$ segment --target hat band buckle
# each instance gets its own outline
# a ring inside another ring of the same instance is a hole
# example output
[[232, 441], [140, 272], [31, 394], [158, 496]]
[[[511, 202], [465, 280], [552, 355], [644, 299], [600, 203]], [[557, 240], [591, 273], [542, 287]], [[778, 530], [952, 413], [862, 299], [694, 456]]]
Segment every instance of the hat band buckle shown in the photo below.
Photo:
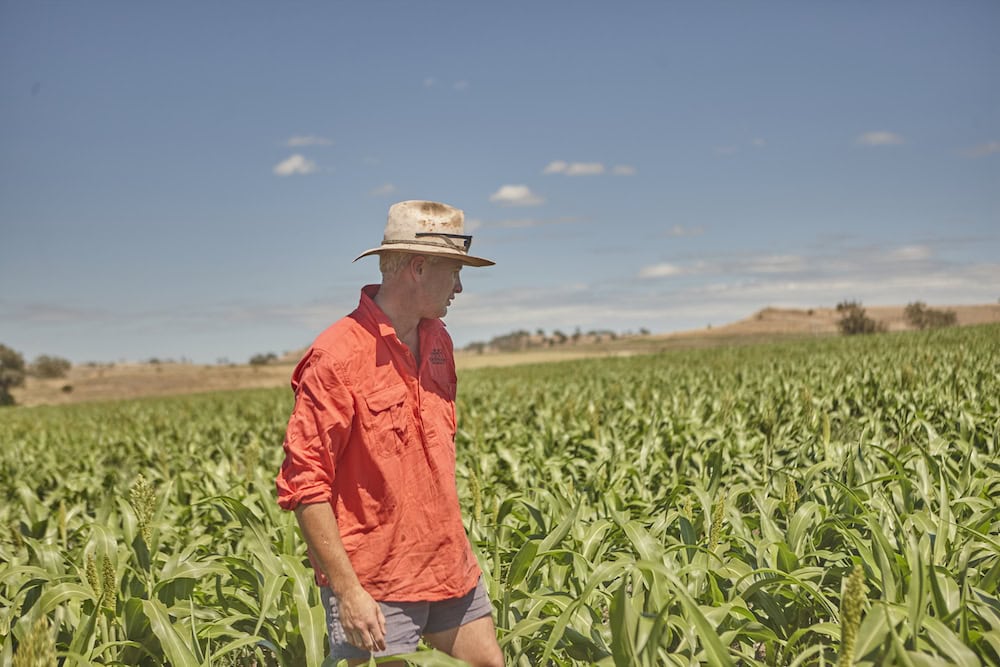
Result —
[[[426, 245], [439, 247], [467, 252], [471, 246], [472, 239], [471, 235], [445, 233], [441, 232], [415, 232], [416, 240], [406, 239], [383, 239], [383, 245], [398, 244], [411, 244], [416, 243], [422, 245]], [[431, 240], [426, 237], [437, 237], [441, 240]], [[462, 241], [458, 244], [454, 241]]]

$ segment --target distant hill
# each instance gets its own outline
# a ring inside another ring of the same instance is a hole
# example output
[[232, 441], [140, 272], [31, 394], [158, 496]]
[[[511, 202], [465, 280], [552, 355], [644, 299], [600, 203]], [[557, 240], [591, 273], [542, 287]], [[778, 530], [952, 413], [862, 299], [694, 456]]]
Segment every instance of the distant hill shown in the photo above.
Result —
[[[660, 334], [623, 334], [612, 337], [607, 335], [595, 336], [584, 334], [575, 339], [516, 332], [493, 339], [507, 345], [518, 344], [507, 351], [490, 344], [473, 344], [457, 352], [456, 359], [460, 368], [473, 368], [556, 361], [598, 356], [623, 356], [652, 353], [673, 349], [713, 347], [750, 344], [813, 336], [840, 336], [838, 324], [841, 316], [835, 308], [794, 309], [768, 307], [756, 312], [748, 318], [722, 326]], [[963, 326], [1000, 322], [1000, 304], [965, 306], [928, 305], [933, 310], [956, 312], [956, 325]], [[904, 316], [904, 306], [865, 306], [866, 315], [884, 325], [886, 330], [892, 332], [913, 329]]]
[[[803, 309], [767, 307], [744, 319], [723, 326], [653, 335], [643, 329], [639, 334], [629, 332], [619, 334], [609, 331], [578, 332], [569, 336], [557, 331], [550, 335], [522, 330], [495, 337], [487, 343], [473, 343], [460, 350], [464, 354], [489, 354], [551, 350], [581, 349], [598, 346], [610, 349], [623, 349], [648, 348], [665, 341], [743, 337], [758, 338], [772, 336], [828, 335], [841, 333], [837, 324], [843, 315], [834, 308], [819, 308]], [[935, 310], [955, 312], [957, 326], [1000, 322], [1000, 304], [957, 306], [927, 306]], [[874, 306], [864, 308], [867, 316], [884, 325], [887, 332], [915, 329], [904, 317], [905, 306]]]
[[[587, 357], [634, 355], [679, 348], [711, 347], [753, 343], [814, 335], [821, 336], [837, 335], [840, 316], [834, 308], [794, 309], [768, 307], [745, 319], [723, 326], [665, 334], [617, 333], [606, 331], [543, 334], [518, 331], [457, 351], [456, 360], [460, 369], [556, 361]], [[304, 348], [279, 357], [274, 363], [252, 366], [248, 364], [197, 365], [188, 363], [164, 363], [77, 365], [72, 368], [66, 378], [55, 379], [28, 378], [24, 387], [13, 390], [14, 399], [21, 405], [59, 404], [262, 387], [288, 386], [292, 368], [304, 352]], [[955, 311], [958, 326], [1000, 322], [1000, 304], [965, 306], [929, 305], [932, 309]], [[903, 306], [865, 306], [867, 316], [885, 324], [887, 331], [900, 331], [912, 328], [905, 319]]]
[[[777, 334], [834, 334], [839, 332], [838, 325], [841, 315], [833, 308], [793, 309], [768, 307], [759, 311], [750, 317], [727, 325], [699, 332], [704, 335]], [[945, 306], [931, 305], [927, 307], [938, 310], [955, 312], [958, 326], [964, 326], [1000, 322], [1000, 304]], [[884, 323], [889, 331], [903, 331], [913, 329], [904, 316], [904, 306], [864, 306], [867, 316], [879, 322]]]

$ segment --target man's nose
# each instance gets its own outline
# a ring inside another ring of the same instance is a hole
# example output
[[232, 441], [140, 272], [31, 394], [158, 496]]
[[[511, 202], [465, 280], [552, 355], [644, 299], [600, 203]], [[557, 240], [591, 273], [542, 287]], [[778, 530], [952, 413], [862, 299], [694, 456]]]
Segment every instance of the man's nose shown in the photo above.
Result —
[[454, 288], [454, 293], [461, 293], [463, 289], [461, 280], [461, 276], [456, 276]]

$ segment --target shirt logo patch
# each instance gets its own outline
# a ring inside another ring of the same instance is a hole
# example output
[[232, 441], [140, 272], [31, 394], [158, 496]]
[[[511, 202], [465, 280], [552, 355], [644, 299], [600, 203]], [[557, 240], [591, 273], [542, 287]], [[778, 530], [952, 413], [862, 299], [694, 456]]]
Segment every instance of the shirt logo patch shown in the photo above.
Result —
[[440, 348], [433, 348], [429, 356], [429, 360], [431, 364], [436, 365], [442, 365], [446, 364], [446, 359], [445, 355]]

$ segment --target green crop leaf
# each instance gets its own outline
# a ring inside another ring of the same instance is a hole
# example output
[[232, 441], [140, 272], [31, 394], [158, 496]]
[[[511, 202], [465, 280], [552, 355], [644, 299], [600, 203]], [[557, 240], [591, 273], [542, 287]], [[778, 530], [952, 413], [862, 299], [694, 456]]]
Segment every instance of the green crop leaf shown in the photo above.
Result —
[[538, 551], [539, 543], [534, 540], [529, 540], [522, 545], [513, 559], [509, 568], [507, 578], [507, 587], [513, 588], [519, 585], [524, 579], [535, 558]]
[[158, 640], [165, 656], [173, 667], [200, 667], [199, 663], [184, 637], [174, 626], [170, 619], [167, 609], [160, 601], [155, 599], [142, 601], [142, 608], [149, 622], [151, 628]]
[[[323, 648], [326, 635], [325, 611], [318, 598], [312, 575], [302, 566], [300, 561], [288, 555], [282, 555], [281, 560], [292, 587], [292, 596], [297, 612], [297, 621], [306, 650], [306, 667], [318, 667], [323, 662], [324, 654]], [[315, 598], [317, 602], [311, 602]]]

